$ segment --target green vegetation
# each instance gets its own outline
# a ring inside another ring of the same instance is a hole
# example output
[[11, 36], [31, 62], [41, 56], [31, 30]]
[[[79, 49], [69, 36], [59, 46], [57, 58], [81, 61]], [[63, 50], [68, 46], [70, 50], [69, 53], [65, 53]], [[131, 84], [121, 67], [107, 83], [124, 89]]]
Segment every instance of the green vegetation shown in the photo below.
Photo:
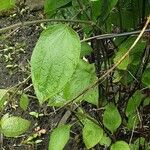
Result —
[[[39, 103], [39, 108], [43, 106], [54, 108], [56, 113], [61, 110], [66, 110], [65, 114], [69, 114], [57, 124], [56, 128], [52, 130], [49, 136], [49, 143], [46, 148], [49, 150], [63, 150], [71, 137], [75, 127], [80, 128], [78, 139], [80, 143], [84, 143], [84, 147], [88, 149], [103, 149], [107, 148], [111, 150], [149, 150], [150, 146], [147, 133], [150, 127], [144, 126], [145, 121], [142, 113], [149, 106], [150, 102], [149, 94], [150, 90], [150, 60], [149, 56], [150, 52], [150, 41], [149, 33], [144, 32], [148, 25], [144, 23], [150, 23], [150, 0], [45, 0], [44, 9], [46, 20], [41, 20], [25, 22], [24, 25], [32, 25], [45, 22], [47, 23], [42, 32], [33, 50], [30, 63], [31, 67], [29, 77], [22, 82], [10, 88], [4, 89], [0, 89], [0, 108], [1, 112], [0, 131], [4, 136], [17, 138], [19, 136], [29, 131], [29, 127], [33, 126], [30, 120], [23, 119], [22, 115], [18, 116], [11, 114], [4, 114], [6, 108], [11, 101], [11, 97], [18, 94], [20, 98], [18, 105], [23, 111], [38, 119], [45, 115], [38, 112], [28, 112], [29, 98], [27, 93], [23, 91], [24, 84], [31, 78], [34, 89], [33, 96]], [[0, 0], [0, 11], [9, 9], [14, 6], [15, 1], [5, 1]], [[37, 144], [43, 141], [32, 142], [40, 135], [34, 133], [30, 138], [23, 142], [26, 144]], [[6, 28], [0, 29], [0, 33], [10, 30], [23, 25], [19, 23]], [[134, 137], [134, 131], [143, 131], [144, 133]], [[140, 31], [141, 35], [130, 33], [132, 31], [136, 31], [144, 29]], [[120, 33], [128, 33], [128, 35], [120, 35]], [[116, 33], [110, 35], [107, 37], [109, 33]], [[73, 121], [69, 118], [73, 116]]]

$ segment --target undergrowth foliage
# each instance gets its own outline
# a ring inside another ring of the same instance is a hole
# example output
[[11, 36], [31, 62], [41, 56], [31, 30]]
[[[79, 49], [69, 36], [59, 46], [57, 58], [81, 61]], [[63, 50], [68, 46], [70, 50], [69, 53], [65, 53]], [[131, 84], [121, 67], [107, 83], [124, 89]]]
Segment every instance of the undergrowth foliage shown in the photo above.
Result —
[[[142, 111], [147, 108], [150, 103], [149, 93], [150, 79], [150, 62], [149, 58], [150, 48], [150, 40], [149, 33], [144, 33], [142, 37], [136, 42], [128, 54], [128, 51], [137, 38], [138, 34], [125, 35], [108, 38], [106, 34], [101, 40], [98, 35], [110, 33], [120, 33], [125, 32], [130, 33], [130, 31], [143, 30], [144, 24], [146, 29], [149, 20], [145, 26], [145, 23], [150, 13], [150, 0], [61, 0], [57, 1], [51, 0], [45, 0], [44, 10], [46, 17], [60, 23], [54, 23], [51, 21], [42, 32], [33, 51], [31, 59], [31, 77], [36, 96], [39, 102], [39, 108], [43, 103], [50, 107], [56, 107], [56, 112], [65, 107], [66, 113], [70, 112], [65, 121], [61, 120], [55, 129], [51, 132], [49, 144], [47, 146], [49, 150], [62, 150], [70, 139], [71, 131], [76, 126], [80, 126], [82, 137], [80, 140], [85, 146], [88, 150], [92, 148], [99, 149], [124, 150], [140, 150], [138, 149], [148, 150], [150, 147], [148, 142], [149, 138], [147, 134], [143, 135], [141, 132], [149, 132], [149, 128], [148, 123], [144, 122]], [[15, 137], [19, 136], [27, 131], [31, 125], [31, 121], [21, 118], [21, 116], [12, 116], [8, 114], [2, 115], [5, 108], [10, 101], [11, 96], [13, 96], [12, 89], [16, 93], [21, 84], [23, 84], [29, 80], [30, 76], [24, 81], [18, 85], [9, 89], [0, 89], [0, 105], [1, 115], [0, 130], [3, 135], [7, 137]], [[15, 6], [15, 1], [5, 0], [0, 0], [0, 11], [9, 9]], [[19, 104], [22, 109], [26, 112], [29, 102], [28, 96], [23, 92]], [[123, 60], [107, 74], [107, 71], [121, 59]], [[75, 116], [74, 122], [67, 121], [70, 116]], [[134, 136], [134, 132], [139, 132], [140, 137]], [[40, 114], [31, 113], [37, 118]], [[127, 56], [122, 59], [125, 54]], [[129, 136], [122, 136], [128, 134]]]

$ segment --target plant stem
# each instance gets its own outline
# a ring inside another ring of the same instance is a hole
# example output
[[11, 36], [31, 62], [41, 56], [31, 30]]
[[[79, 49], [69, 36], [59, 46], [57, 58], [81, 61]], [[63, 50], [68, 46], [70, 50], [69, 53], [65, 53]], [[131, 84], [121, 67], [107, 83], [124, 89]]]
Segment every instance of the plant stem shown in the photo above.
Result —
[[37, 24], [45, 22], [70, 22], [75, 23], [88, 24], [92, 26], [96, 24], [95, 23], [91, 21], [80, 20], [76, 20], [64, 19], [44, 19], [40, 20], [36, 20], [23, 22], [24, 23], [21, 22], [11, 25], [7, 27], [6, 27], [0, 29], [0, 33], [6, 32], [7, 31], [18, 27], [30, 25]]
[[[117, 34], [118, 33], [106, 34], [98, 35], [91, 37], [81, 40], [81, 42], [84, 42], [89, 41], [93, 39], [105, 39], [109, 38], [107, 39], [112, 38], [118, 37], [131, 35], [136, 34], [142, 33], [141, 32], [141, 30], [137, 30], [137, 31], [126, 32]], [[150, 32], [150, 29], [147, 29], [143, 32]]]

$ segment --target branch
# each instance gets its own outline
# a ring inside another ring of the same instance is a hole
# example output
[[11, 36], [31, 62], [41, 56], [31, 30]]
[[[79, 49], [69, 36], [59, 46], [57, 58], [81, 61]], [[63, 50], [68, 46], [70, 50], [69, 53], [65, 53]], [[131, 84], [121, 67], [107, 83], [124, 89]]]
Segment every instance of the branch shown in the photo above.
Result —
[[148, 25], [150, 21], [150, 16], [149, 16], [146, 23], [145, 24], [145, 25], [138, 36], [134, 42], [128, 50], [120, 59], [120, 60], [109, 69], [98, 79], [92, 84], [79, 93], [77, 96], [68, 102], [62, 107], [58, 108], [57, 111], [61, 109], [62, 108], [67, 106], [73, 102], [81, 96], [88, 92], [89, 90], [93, 88], [98, 84], [99, 84], [99, 82], [105, 79], [109, 76], [110, 72], [111, 74], [115, 68], [128, 56], [131, 51], [136, 45], [142, 36]]
[[0, 33], [6, 32], [7, 31], [21, 26], [25, 26], [30, 25], [37, 24], [45, 22], [71, 22], [75, 23], [88, 24], [92, 26], [96, 24], [95, 23], [91, 21], [80, 20], [76, 20], [64, 19], [44, 19], [40, 20], [35, 20], [31, 21], [21, 22], [11, 25], [7, 27], [2, 28], [0, 29]]
[[[95, 39], [100, 39], [98, 40], [102, 39], [106, 39], [109, 38], [107, 39], [112, 38], [118, 37], [131, 35], [136, 34], [142, 33], [141, 32], [141, 30], [137, 30], [139, 31], [134, 31], [121, 33], [117, 34], [118, 33], [106, 34], [98, 35], [91, 37], [81, 40], [81, 42], [89, 41]], [[143, 32], [150, 32], [150, 29], [147, 29]]]

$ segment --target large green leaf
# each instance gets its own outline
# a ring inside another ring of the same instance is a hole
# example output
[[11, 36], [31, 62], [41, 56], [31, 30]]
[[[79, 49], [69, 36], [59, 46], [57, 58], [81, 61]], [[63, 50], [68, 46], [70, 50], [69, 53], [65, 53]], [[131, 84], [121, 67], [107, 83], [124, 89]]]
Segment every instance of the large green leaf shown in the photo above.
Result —
[[6, 97], [5, 96], [8, 91], [4, 89], [0, 89], [0, 111], [3, 107], [4, 103], [6, 99]]
[[52, 15], [54, 11], [63, 6], [67, 4], [73, 0], [45, 0], [44, 9], [45, 13], [49, 15]]
[[68, 141], [70, 137], [70, 125], [63, 125], [61, 126], [60, 126], [54, 129], [50, 137], [49, 148], [49, 150], [63, 150], [64, 147]]
[[100, 142], [100, 141], [103, 136], [103, 132], [102, 128], [90, 120], [86, 119], [84, 122], [83, 134], [83, 140], [88, 150], [89, 149], [93, 147]]
[[118, 141], [112, 145], [110, 149], [111, 150], [130, 150], [129, 146], [126, 142], [122, 141]]
[[[88, 63], [82, 60], [80, 60], [78, 65], [77, 66], [76, 70], [71, 79], [65, 86], [64, 91], [63, 89], [64, 94], [64, 98], [67, 100], [69, 100], [75, 97], [76, 96], [83, 90], [91, 84], [96, 80], [96, 76], [95, 72], [94, 65]], [[95, 89], [90, 91], [86, 94], [85, 99], [86, 100], [91, 103], [97, 105], [98, 101], [98, 93]], [[96, 92], [93, 91], [95, 90]], [[95, 94], [92, 94], [93, 93]]]
[[141, 91], [137, 90], [129, 100], [127, 106], [126, 111], [126, 115], [127, 117], [131, 115], [136, 112], [136, 110], [139, 106], [142, 100], [142, 95]]
[[110, 130], [112, 133], [116, 131], [116, 129], [120, 126], [121, 122], [121, 120], [122, 120], [117, 108], [116, 107], [114, 104], [110, 104], [106, 106], [106, 109], [103, 116], [103, 122], [106, 128]]
[[8, 9], [9, 9], [15, 6], [15, 4], [16, 0], [0, 0], [0, 11], [2, 11]]
[[52, 97], [60, 91], [71, 78], [74, 72], [79, 61], [81, 47], [80, 40], [76, 32], [66, 25], [60, 24], [57, 25], [49, 26], [41, 35], [34, 49], [31, 60], [31, 71], [32, 79], [35, 91], [40, 103], [42, 103], [47, 99]]
[[30, 125], [30, 121], [29, 121], [25, 119], [20, 118], [22, 117], [18, 117], [12, 116], [14, 117], [9, 117], [1, 120], [1, 132], [7, 137], [14, 137], [18, 136], [22, 134], [27, 131]]

